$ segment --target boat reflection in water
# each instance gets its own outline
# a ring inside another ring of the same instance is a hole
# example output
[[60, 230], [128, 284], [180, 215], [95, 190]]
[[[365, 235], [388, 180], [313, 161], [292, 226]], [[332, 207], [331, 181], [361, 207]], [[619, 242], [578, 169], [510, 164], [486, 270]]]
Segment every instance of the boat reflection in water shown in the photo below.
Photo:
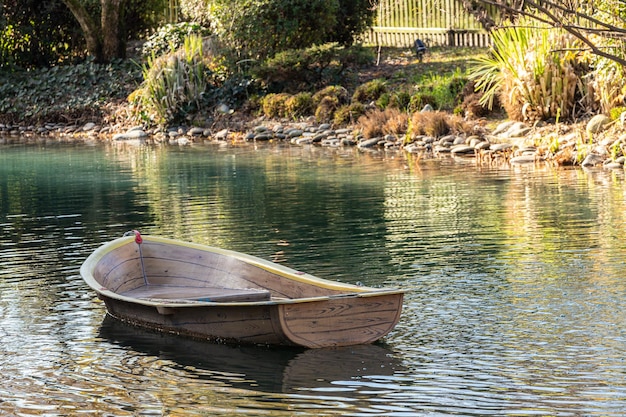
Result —
[[204, 378], [218, 377], [228, 375], [228, 384], [235, 388], [250, 389], [273, 393], [287, 393], [307, 388], [318, 388], [329, 387], [334, 381], [349, 381], [368, 376], [390, 376], [403, 369], [400, 359], [396, 358], [393, 351], [381, 344], [367, 344], [344, 347], [313, 349], [290, 347], [218, 344], [158, 332], [129, 325], [106, 315], [101, 325], [99, 334], [101, 338], [110, 343], [147, 355], [170, 361], [186, 370], [195, 369], [202, 371], [195, 377]]

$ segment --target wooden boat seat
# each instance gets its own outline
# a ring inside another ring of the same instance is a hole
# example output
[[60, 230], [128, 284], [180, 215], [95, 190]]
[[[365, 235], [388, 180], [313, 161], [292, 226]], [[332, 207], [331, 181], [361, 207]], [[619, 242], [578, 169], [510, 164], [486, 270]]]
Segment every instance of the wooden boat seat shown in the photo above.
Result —
[[149, 299], [159, 299], [171, 301], [177, 300], [207, 302], [237, 302], [260, 301], [270, 300], [271, 296], [269, 291], [261, 289], [240, 289], [228, 288], [206, 287], [181, 287], [162, 285], [147, 285], [123, 293], [122, 295], [134, 298]]

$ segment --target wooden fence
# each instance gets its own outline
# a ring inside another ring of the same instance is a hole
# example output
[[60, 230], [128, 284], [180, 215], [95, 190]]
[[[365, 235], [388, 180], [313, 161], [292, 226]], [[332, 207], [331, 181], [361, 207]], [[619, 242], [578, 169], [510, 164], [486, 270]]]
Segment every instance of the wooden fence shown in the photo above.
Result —
[[411, 47], [417, 38], [421, 39], [429, 46], [458, 46], [481, 47], [488, 46], [491, 41], [489, 35], [473, 17], [464, 10], [460, 0], [379, 0], [378, 12], [375, 26], [371, 27], [369, 31], [364, 34], [363, 41], [367, 44], [396, 47]]

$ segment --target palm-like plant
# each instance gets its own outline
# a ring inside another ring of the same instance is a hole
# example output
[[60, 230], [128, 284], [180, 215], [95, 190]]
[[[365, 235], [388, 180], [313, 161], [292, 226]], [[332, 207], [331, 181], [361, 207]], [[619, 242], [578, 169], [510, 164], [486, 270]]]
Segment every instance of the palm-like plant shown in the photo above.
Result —
[[516, 25], [497, 29], [492, 32], [493, 45], [491, 54], [476, 59], [471, 75], [476, 81], [476, 89], [483, 92], [481, 104], [491, 106], [494, 98], [497, 95], [510, 118], [518, 120], [536, 120], [574, 116], [577, 93], [582, 90], [582, 84], [576, 70], [576, 51], [573, 38], [562, 30], [537, 25], [528, 19], [521, 19]]
[[131, 94], [129, 101], [134, 104], [135, 112], [138, 117], [155, 124], [167, 124], [184, 116], [187, 111], [193, 108], [197, 108], [207, 88], [210, 72], [209, 63], [203, 52], [203, 41], [201, 37], [193, 35], [186, 38], [181, 48], [168, 54], [160, 56], [154, 55], [148, 59], [147, 64], [143, 69], [144, 81], [140, 88]]

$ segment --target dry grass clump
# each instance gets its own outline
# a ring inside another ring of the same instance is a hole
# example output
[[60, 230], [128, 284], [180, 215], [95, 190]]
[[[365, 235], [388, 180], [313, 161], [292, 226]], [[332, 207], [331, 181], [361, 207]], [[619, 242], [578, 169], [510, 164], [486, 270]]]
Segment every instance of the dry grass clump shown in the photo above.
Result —
[[383, 133], [388, 134], [392, 134], [396, 135], [405, 134], [408, 129], [408, 122], [409, 118], [407, 113], [396, 108], [390, 107], [385, 110], [386, 116], [387, 114], [387, 119], [383, 128]]
[[368, 139], [371, 138], [378, 137], [382, 135], [382, 128], [386, 121], [386, 117], [384, 111], [377, 109], [369, 111], [358, 119], [357, 123], [362, 132], [363, 136]]
[[395, 108], [388, 108], [384, 110], [376, 109], [368, 111], [358, 119], [357, 123], [365, 138], [372, 138], [381, 136], [386, 134], [401, 135], [407, 134], [410, 139], [412, 139], [419, 135], [426, 135], [435, 137], [439, 137], [448, 134], [461, 134], [470, 135], [473, 131], [473, 126], [458, 115], [449, 114], [445, 112], [438, 111], [432, 112], [415, 112], [410, 117], [408, 113]]
[[365, 138], [373, 138], [388, 134], [405, 134], [408, 128], [408, 114], [395, 108], [388, 108], [384, 110], [376, 109], [367, 112], [359, 118], [357, 122]]
[[434, 112], [414, 112], [411, 118], [411, 131], [407, 132], [413, 137], [419, 135], [426, 135], [436, 137], [448, 134], [451, 130], [448, 121], [448, 116], [445, 112], [436, 111]]
[[461, 134], [470, 135], [475, 134], [474, 128], [475, 124], [467, 122], [464, 118], [459, 115], [455, 114], [448, 114], [447, 121], [451, 133], [457, 134]]
[[578, 156], [575, 149], [572, 147], [567, 147], [562, 150], [557, 152], [554, 156], [553, 161], [557, 166], [570, 166], [575, 165]]

